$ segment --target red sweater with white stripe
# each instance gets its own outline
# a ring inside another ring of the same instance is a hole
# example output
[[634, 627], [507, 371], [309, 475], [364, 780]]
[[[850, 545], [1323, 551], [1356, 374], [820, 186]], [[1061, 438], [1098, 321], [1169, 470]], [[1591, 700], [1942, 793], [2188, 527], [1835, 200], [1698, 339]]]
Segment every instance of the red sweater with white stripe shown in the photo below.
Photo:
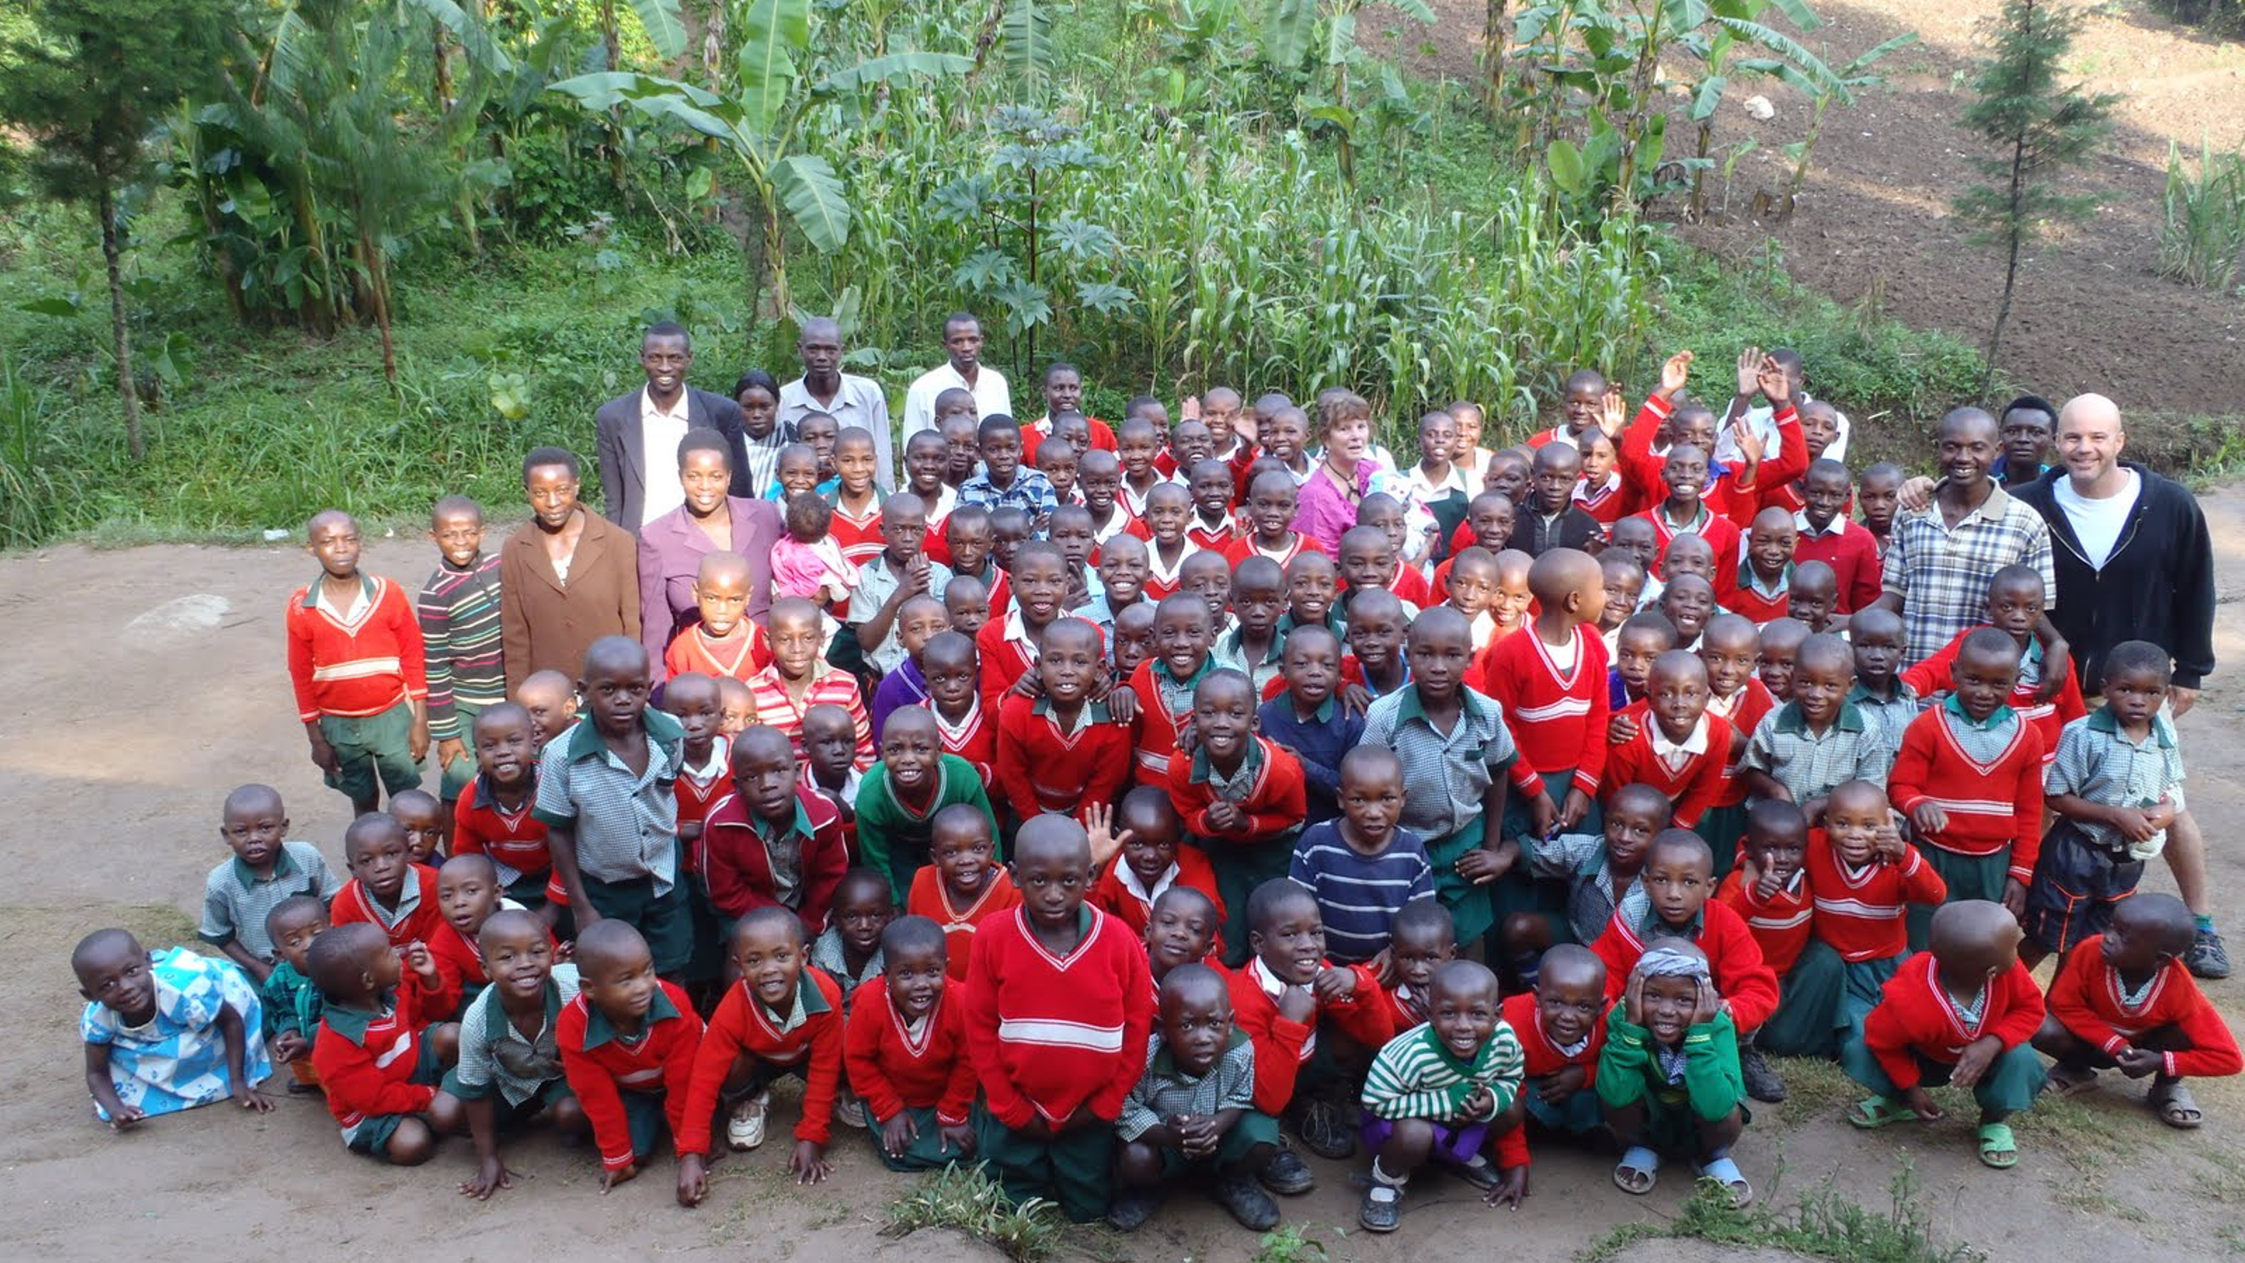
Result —
[[1576, 624], [1573, 666], [1562, 671], [1536, 629], [1494, 640], [1482, 653], [1466, 681], [1501, 703], [1504, 718], [1520, 755], [1509, 770], [1513, 785], [1527, 795], [1548, 792], [1555, 805], [1565, 798], [1569, 786], [1546, 786], [1544, 775], [1573, 768], [1572, 787], [1596, 797], [1605, 771], [1610, 704], [1607, 649], [1593, 626]]
[[323, 716], [362, 717], [382, 714], [407, 699], [424, 699], [427, 695], [425, 644], [411, 598], [392, 580], [363, 574], [360, 579], [367, 597], [348, 621], [318, 603], [315, 592], [321, 581], [295, 590], [285, 612], [288, 664], [300, 720], [309, 723]]
[[1745, 870], [1740, 867], [1723, 878], [1715, 898], [1743, 918], [1772, 972], [1781, 977], [1791, 970], [1810, 939], [1814, 909], [1810, 882], [1805, 869], [1796, 873], [1792, 882], [1767, 899], [1761, 898], [1756, 886], [1745, 881]]
[[886, 549], [882, 499], [877, 493], [871, 497], [863, 514], [853, 515], [843, 506], [843, 496], [838, 490], [834, 498], [829, 534], [840, 550], [844, 560], [853, 569], [881, 554]]
[[[1133, 670], [1128, 685], [1137, 697], [1137, 713], [1133, 721], [1135, 732], [1135, 777], [1138, 784], [1167, 788], [1171, 763], [1180, 758], [1178, 734], [1179, 717], [1172, 712], [1154, 673], [1158, 659], [1150, 656]], [[1163, 666], [1163, 680], [1174, 679]]]
[[1989, 1035], [1999, 1039], [2005, 1052], [2029, 1040], [2041, 1026], [2045, 1012], [2044, 998], [2025, 965], [2015, 962], [2007, 972], [1989, 981], [1980, 1024], [1969, 1030], [1961, 1022], [1939, 979], [1937, 963], [1930, 951], [1911, 956], [1883, 986], [1881, 1000], [1865, 1019], [1862, 1036], [1867, 1047], [1897, 1089], [1907, 1090], [1920, 1084], [1922, 1076], [1917, 1057], [1953, 1066], [1969, 1044]]
[[1189, 833], [1243, 846], [1255, 846], [1298, 831], [1306, 815], [1306, 777], [1297, 755], [1262, 736], [1250, 738], [1259, 755], [1248, 797], [1236, 805], [1246, 818], [1239, 827], [1218, 830], [1209, 819], [1209, 809], [1221, 798], [1212, 784], [1194, 777], [1198, 758], [1180, 753], [1170, 760], [1168, 790], [1172, 804]]
[[850, 1089], [862, 1098], [873, 1121], [885, 1122], [906, 1108], [935, 1108], [939, 1123], [950, 1126], [965, 1124], [977, 1087], [974, 1063], [966, 1048], [962, 1002], [956, 989], [943, 989], [916, 1036], [890, 999], [884, 976], [863, 983], [852, 999], [852, 1010], [844, 1030], [844, 1057]]
[[[1574, 1065], [1585, 1072], [1581, 1091], [1594, 1090], [1598, 1059], [1604, 1043], [1607, 1024], [1602, 1018], [1589, 1022], [1585, 1046], [1571, 1054], [1560, 1048], [1545, 1028], [1535, 994], [1521, 993], [1503, 999], [1500, 1009], [1501, 1019], [1513, 1028], [1524, 1054], [1523, 1091], [1530, 1090], [1529, 1084]], [[1529, 1164], [1530, 1156], [1525, 1127], [1514, 1127], [1497, 1137], [1495, 1153], [1498, 1166], [1503, 1169]]]
[[[1729, 1003], [1734, 1022], [1741, 1035], [1757, 1029], [1775, 1012], [1778, 1001], [1777, 976], [1764, 957], [1760, 945], [1742, 917], [1728, 905], [1711, 900], [1703, 906], [1699, 931], [1691, 937], [1707, 956], [1718, 995]], [[1633, 967], [1644, 951], [1644, 941], [1618, 911], [1605, 931], [1590, 948], [1608, 964], [1607, 997], [1608, 1001], [1621, 1000]]]
[[[410, 983], [397, 989], [387, 1012], [371, 1014], [328, 1005], [314, 1037], [312, 1058], [329, 1110], [341, 1127], [353, 1127], [373, 1116], [418, 1113], [429, 1108], [437, 1088], [409, 1081], [419, 1063], [424, 1027], [437, 1016], [425, 1011], [425, 1002]], [[364, 1020], [364, 1031], [357, 1031], [353, 1018]]]
[[1047, 811], [1079, 816], [1087, 807], [1112, 805], [1130, 778], [1133, 756], [1133, 727], [1112, 720], [1104, 703], [1086, 702], [1074, 732], [1063, 731], [1044, 699], [1009, 694], [998, 711], [996, 749], [997, 782], [1015, 813], [1024, 820]]
[[1747, 581], [1746, 571], [1742, 569], [1730, 588], [1720, 593], [1719, 604], [1723, 609], [1740, 615], [1759, 626], [1788, 615], [1790, 604], [1789, 576], [1786, 586], [1772, 593], [1765, 593]]
[[1395, 1033], [1391, 1007], [1368, 964], [1346, 967], [1356, 980], [1354, 991], [1336, 1002], [1317, 1001], [1315, 1015], [1309, 1023], [1297, 1023], [1284, 1016], [1262, 982], [1268, 975], [1258, 958], [1252, 958], [1242, 967], [1227, 974], [1236, 1023], [1254, 1042], [1254, 1102], [1257, 1110], [1277, 1116], [1293, 1099], [1298, 1073], [1314, 1052], [1318, 1027], [1326, 1020], [1368, 1049], [1381, 1048]]
[[802, 1067], [806, 1074], [801, 1116], [794, 1130], [795, 1139], [825, 1145], [831, 1137], [832, 1109], [842, 1070], [844, 1034], [843, 1000], [840, 985], [822, 970], [804, 964], [792, 1003], [801, 1011], [801, 1021], [786, 1030], [743, 980], [728, 987], [704, 1031], [694, 1062], [685, 1103], [685, 1120], [676, 1134], [678, 1153], [707, 1155], [710, 1149], [710, 1126], [724, 1082], [743, 1052], [765, 1063], [784, 1068]]
[[1945, 881], [1913, 846], [1899, 863], [1877, 859], [1859, 869], [1851, 868], [1840, 856], [1823, 829], [1811, 831], [1803, 862], [1815, 897], [1815, 937], [1835, 949], [1850, 964], [1902, 956], [1907, 950], [1905, 913], [1909, 904], [1939, 905], [1948, 897]]
[[[2044, 765], [2055, 759], [2064, 724], [2087, 714], [2084, 696], [2078, 681], [2070, 670], [2064, 674], [2059, 692], [2047, 703], [2039, 697], [2039, 684], [2021, 683], [2014, 687], [2006, 703], [2042, 737]], [[1954, 690], [1954, 665], [1964, 639], [1979, 628], [1972, 628], [1960, 633], [1937, 653], [1901, 672], [1900, 680], [1924, 699]]]
[[[1787, 485], [1805, 471], [1809, 462], [1805, 436], [1791, 403], [1772, 417], [1780, 436], [1779, 450], [1765, 453], [1752, 486], [1740, 486], [1733, 476], [1738, 470], [1727, 470], [1719, 476], [1710, 469], [1710, 482], [1703, 494], [1711, 509], [1744, 530], [1763, 504], [1760, 488]], [[1655, 395], [1649, 396], [1617, 446], [1617, 469], [1644, 503], [1656, 504], [1668, 494], [1663, 474], [1665, 456], [1652, 452], [1653, 439], [1674, 409], [1672, 403]], [[1711, 450], [1707, 455], [1711, 465], [1715, 457]]]
[[[690, 1081], [704, 1027], [685, 992], [674, 983], [661, 982], [659, 995], [669, 1007], [669, 1015], [649, 1014], [640, 1039], [630, 1043], [610, 1033], [599, 1043], [587, 1048], [588, 1028], [594, 1015], [588, 996], [581, 992], [564, 1007], [556, 1024], [556, 1040], [567, 1081], [590, 1122], [594, 1141], [605, 1169], [615, 1171], [632, 1164], [634, 1155], [622, 1092], [663, 1093], [665, 1113], [678, 1153], [690, 1152], [682, 1143]], [[706, 1143], [707, 1115], [702, 1126]]]
[[1635, 722], [1638, 731], [1630, 741], [1609, 746], [1603, 777], [1604, 795], [1609, 799], [1619, 788], [1635, 783], [1651, 784], [1674, 804], [1673, 825], [1685, 829], [1695, 829], [1707, 810], [1717, 804], [1726, 787], [1726, 770], [1730, 762], [1735, 735], [1729, 723], [1718, 717], [1702, 715], [1700, 731], [1704, 733], [1704, 749], [1697, 753], [1681, 753], [1681, 765], [1673, 764], [1652, 746], [1658, 720], [1650, 714], [1649, 702], [1638, 701], [1621, 712]]
[[453, 854], [485, 854], [523, 876], [547, 872], [551, 866], [547, 827], [532, 811], [535, 795], [535, 764], [529, 771], [529, 791], [511, 813], [489, 797], [489, 781], [480, 775], [457, 799], [452, 844]]
[[980, 932], [964, 994], [966, 1038], [990, 1114], [1016, 1132], [1037, 1118], [1056, 1125], [1084, 1106], [1101, 1121], [1113, 1122], [1143, 1071], [1156, 1010], [1145, 950], [1118, 920], [1087, 906], [1081, 909], [1083, 932], [1072, 952], [1056, 956], [1039, 942], [1025, 912], [1017, 908], [993, 920]]
[[2235, 1036], [2217, 1010], [2207, 1001], [2180, 961], [2171, 959], [2161, 966], [2141, 1002], [2131, 1007], [2126, 1001], [2118, 971], [2103, 962], [2101, 934], [2079, 944], [2066, 956], [2047, 996], [2048, 1010], [2067, 1031], [2110, 1057], [2149, 1031], [2173, 1027], [2189, 1045], [2187, 1050], [2165, 1052], [2162, 1073], [2172, 1076], [2219, 1077], [2235, 1075], [2245, 1068]]
[[1941, 706], [1922, 713], [1908, 725], [1888, 783], [1893, 806], [1907, 814], [1921, 803], [1934, 802], [1947, 814], [1946, 829], [1921, 836], [1920, 841], [1963, 855], [1984, 856], [2009, 851], [2009, 874], [2023, 883], [2030, 880], [2039, 855], [2041, 814], [2044, 806], [2042, 737], [2030, 723], [2014, 721], [2009, 740], [1993, 762], [1983, 763], [1966, 752], [1951, 727], [1954, 720]]
[[[333, 898], [330, 910], [331, 926], [357, 922], [369, 922], [383, 929], [394, 947], [402, 948], [415, 941], [429, 942], [444, 921], [437, 897], [437, 879], [435, 870], [427, 865], [415, 864], [409, 866], [408, 882], [417, 894], [417, 901], [411, 912], [393, 922], [380, 913], [362, 882], [355, 878], [345, 883]], [[402, 889], [399, 897], [401, 906], [406, 895]]]
[[965, 906], [958, 905], [943, 882], [939, 868], [931, 863], [919, 869], [914, 875], [906, 900], [906, 914], [928, 917], [944, 930], [947, 955], [947, 976], [955, 982], [964, 982], [969, 976], [978, 929], [982, 922], [1018, 908], [1021, 897], [1004, 867], [994, 867], [977, 897]]
[[1731, 731], [1731, 741], [1721, 787], [1713, 805], [1717, 807], [1737, 806], [1745, 801], [1746, 789], [1739, 767], [1752, 735], [1762, 720], [1777, 708], [1778, 702], [1758, 677], [1749, 677], [1748, 682], [1728, 700], [1711, 694], [1707, 714], [1727, 721]]
[[967, 715], [955, 723], [944, 716], [931, 697], [918, 704], [929, 710], [935, 717], [944, 753], [954, 755], [971, 763], [986, 785], [997, 785], [997, 728], [995, 711], [983, 706], [978, 695]]

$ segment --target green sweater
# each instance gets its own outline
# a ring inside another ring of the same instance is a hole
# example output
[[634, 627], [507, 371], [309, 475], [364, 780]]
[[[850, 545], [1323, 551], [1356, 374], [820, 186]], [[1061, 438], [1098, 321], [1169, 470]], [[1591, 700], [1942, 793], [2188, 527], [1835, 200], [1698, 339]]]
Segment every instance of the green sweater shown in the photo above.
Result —
[[939, 756], [932, 802], [923, 813], [912, 810], [896, 798], [885, 763], [876, 762], [862, 777], [856, 803], [860, 864], [890, 877], [894, 901], [900, 908], [906, 901], [914, 873], [929, 862], [933, 819], [944, 807], [964, 803], [977, 807], [996, 830], [996, 819], [984, 787], [970, 762], [947, 754]]
[[1431, 1023], [1422, 1024], [1391, 1039], [1375, 1057], [1362, 1091], [1362, 1103], [1372, 1114], [1387, 1120], [1424, 1119], [1447, 1123], [1457, 1121], [1468, 1098], [1476, 1088], [1487, 1088], [1493, 1106], [1477, 1122], [1491, 1121], [1507, 1109], [1521, 1088], [1525, 1054], [1511, 1025], [1499, 1019], [1492, 1034], [1470, 1062], [1456, 1057], [1437, 1035]]
[[[1683, 1039], [1684, 1073], [1680, 1091], [1696, 1118], [1711, 1122], [1725, 1118], [1744, 1096], [1735, 1026], [1727, 1013], [1718, 1013], [1711, 1022], [1689, 1025]], [[1608, 1036], [1599, 1059], [1595, 1088], [1605, 1105], [1622, 1106], [1649, 1099], [1672, 1098], [1678, 1086], [1670, 1083], [1655, 1052], [1656, 1043], [1648, 1029], [1627, 1020], [1623, 1003], [1616, 1003], [1609, 1016]]]

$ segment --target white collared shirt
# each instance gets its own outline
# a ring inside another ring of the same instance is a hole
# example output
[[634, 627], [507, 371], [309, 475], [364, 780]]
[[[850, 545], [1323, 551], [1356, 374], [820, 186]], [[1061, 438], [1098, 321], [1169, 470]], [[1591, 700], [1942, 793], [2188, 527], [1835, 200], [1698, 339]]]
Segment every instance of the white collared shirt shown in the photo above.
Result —
[[689, 396], [683, 387], [670, 410], [661, 409], [653, 400], [649, 389], [642, 388], [640, 409], [642, 456], [645, 473], [641, 526], [682, 506], [684, 502], [683, 488], [677, 473], [679, 446], [690, 425]]
[[878, 384], [869, 378], [843, 373], [832, 403], [822, 404], [807, 389], [803, 376], [782, 385], [777, 402], [776, 421], [790, 435], [806, 416], [819, 411], [835, 417], [838, 428], [861, 427], [872, 433], [877, 459], [877, 479], [882, 487], [896, 487], [891, 428], [886, 400]]
[[907, 442], [915, 432], [935, 429], [935, 399], [945, 391], [953, 388], [969, 390], [976, 399], [979, 416], [985, 418], [996, 414], [1012, 415], [1010, 390], [1004, 375], [987, 363], [978, 364], [975, 382], [969, 384], [947, 360], [916, 379], [908, 389], [901, 426], [901, 438]]
[[1839, 536], [1844, 534], [1848, 522], [1845, 514], [1835, 514], [1825, 528], [1821, 530], [1816, 529], [1804, 509], [1794, 513], [1794, 524], [1799, 535], [1810, 538]]
[[1704, 712], [1683, 743], [1672, 742], [1667, 738], [1658, 721], [1648, 716], [1648, 736], [1651, 747], [1656, 756], [1672, 768], [1682, 765], [1688, 756], [1704, 754], [1708, 748], [1709, 726], [1707, 717]]

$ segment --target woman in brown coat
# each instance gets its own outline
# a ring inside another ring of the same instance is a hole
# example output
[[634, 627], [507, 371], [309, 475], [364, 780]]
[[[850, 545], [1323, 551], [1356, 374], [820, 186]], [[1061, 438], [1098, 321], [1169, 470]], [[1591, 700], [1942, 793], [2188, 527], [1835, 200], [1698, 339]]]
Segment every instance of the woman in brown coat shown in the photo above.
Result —
[[586, 649], [601, 636], [622, 635], [638, 639], [641, 625], [634, 536], [578, 504], [581, 468], [576, 455], [559, 447], [539, 447], [524, 460], [524, 485], [534, 516], [504, 543], [500, 561], [503, 646], [509, 692], [514, 692], [529, 675], [544, 669], [560, 670], [573, 681], [581, 677]]

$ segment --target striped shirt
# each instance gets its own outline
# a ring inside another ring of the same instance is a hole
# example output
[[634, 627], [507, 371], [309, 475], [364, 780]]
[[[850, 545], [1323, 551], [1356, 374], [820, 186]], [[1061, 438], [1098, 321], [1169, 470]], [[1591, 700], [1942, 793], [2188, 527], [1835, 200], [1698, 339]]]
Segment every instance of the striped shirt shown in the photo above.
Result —
[[1224, 1053], [1203, 1075], [1193, 1076], [1180, 1069], [1157, 1031], [1149, 1040], [1145, 1072], [1126, 1098], [1115, 1125], [1120, 1138], [1128, 1142], [1180, 1115], [1204, 1118], [1228, 1109], [1253, 1110], [1254, 1050], [1251, 1037], [1234, 1026]]
[[[1389, 1120], [1422, 1119], [1448, 1123], [1488, 1122], [1505, 1112], [1521, 1087], [1525, 1064], [1523, 1047], [1510, 1024], [1499, 1019], [1491, 1035], [1470, 1062], [1458, 1058], [1443, 1042], [1430, 1021], [1392, 1038], [1376, 1055], [1362, 1090], [1362, 1104], [1374, 1116]], [[1486, 1089], [1491, 1100], [1490, 1110], [1474, 1119], [1461, 1118], [1464, 1104], [1477, 1088]]]
[[1892, 754], [1855, 706], [1843, 702], [1838, 715], [1821, 735], [1810, 731], [1798, 703], [1789, 702], [1763, 719], [1751, 737], [1741, 767], [1761, 771], [1785, 785], [1797, 804], [1829, 794], [1834, 787], [1860, 778], [1885, 788], [1891, 768]]
[[1991, 487], [1987, 500], [1951, 527], [1945, 523], [1937, 497], [1923, 512], [1897, 516], [1891, 528], [1881, 574], [1884, 592], [1902, 596], [1906, 662], [1914, 663], [1936, 653], [1960, 632], [1984, 623], [1989, 577], [2012, 563], [2030, 566], [2042, 575], [2047, 608], [2058, 603], [2049, 530], [2040, 513], [1997, 487]]
[[1366, 713], [1363, 743], [1394, 750], [1404, 768], [1405, 803], [1400, 824], [1426, 839], [1445, 840], [1484, 815], [1485, 796], [1517, 755], [1498, 703], [1472, 688], [1461, 689], [1462, 707], [1451, 731], [1445, 735], [1428, 720], [1415, 687], [1406, 687], [1376, 699]]
[[269, 964], [276, 956], [266, 929], [266, 918], [276, 905], [299, 894], [314, 895], [326, 903], [343, 885], [314, 844], [301, 841], [284, 841], [271, 874], [260, 878], [238, 858], [230, 859], [213, 868], [207, 876], [199, 938], [220, 947], [234, 942], [253, 957]]
[[1371, 960], [1388, 947], [1392, 917], [1409, 902], [1433, 896], [1432, 872], [1421, 840], [1407, 830], [1396, 830], [1385, 850], [1369, 856], [1352, 848], [1341, 834], [1341, 822], [1333, 819], [1310, 828], [1297, 840], [1288, 875], [1316, 895], [1324, 925], [1328, 955], [1337, 963], [1352, 964]]
[[860, 771], [870, 767], [875, 760], [870, 723], [856, 678], [822, 659], [814, 663], [811, 681], [799, 706], [794, 700], [776, 662], [757, 672], [746, 682], [753, 698], [756, 723], [779, 729], [789, 737], [798, 761], [806, 759], [802, 735], [803, 718], [810, 708], [823, 704], [839, 705], [850, 714], [855, 734], [856, 754], [852, 764]]
[[652, 878], [654, 895], [663, 896], [675, 884], [679, 849], [674, 784], [681, 772], [683, 730], [672, 716], [649, 707], [641, 716], [648, 753], [645, 772], [636, 774], [608, 749], [591, 716], [582, 717], [568, 732], [548, 743], [540, 757], [534, 813], [545, 824], [573, 829], [578, 868], [586, 877], [610, 883]]
[[464, 1098], [487, 1099], [495, 1088], [508, 1105], [522, 1105], [550, 1083], [564, 1078], [557, 1037], [559, 1013], [579, 992], [577, 968], [571, 963], [555, 964], [543, 991], [544, 1020], [535, 1037], [525, 1038], [507, 1015], [497, 987], [486, 987], [466, 1008], [458, 1023], [458, 1062], [453, 1076]]
[[[2109, 707], [2104, 707], [2064, 726], [2056, 756], [2045, 772], [2045, 791], [2051, 795], [2071, 795], [2106, 806], [2151, 807], [2166, 797], [2179, 810], [2184, 806], [2182, 788], [2184, 770], [2174, 730], [2164, 713], [2154, 716], [2150, 733], [2142, 743], [2133, 742], [2122, 732]], [[2147, 859], [2160, 853], [2167, 838], [2164, 830], [2137, 844], [2107, 824], [2074, 819], [2072, 823], [2098, 845], [2114, 850], [2126, 848], [2134, 859]]]
[[502, 652], [501, 600], [498, 553], [480, 554], [470, 567], [457, 568], [445, 560], [426, 582], [417, 601], [417, 615], [423, 638], [428, 688], [428, 720], [432, 740], [469, 738], [455, 710], [456, 702], [480, 709], [506, 700], [506, 682]]

